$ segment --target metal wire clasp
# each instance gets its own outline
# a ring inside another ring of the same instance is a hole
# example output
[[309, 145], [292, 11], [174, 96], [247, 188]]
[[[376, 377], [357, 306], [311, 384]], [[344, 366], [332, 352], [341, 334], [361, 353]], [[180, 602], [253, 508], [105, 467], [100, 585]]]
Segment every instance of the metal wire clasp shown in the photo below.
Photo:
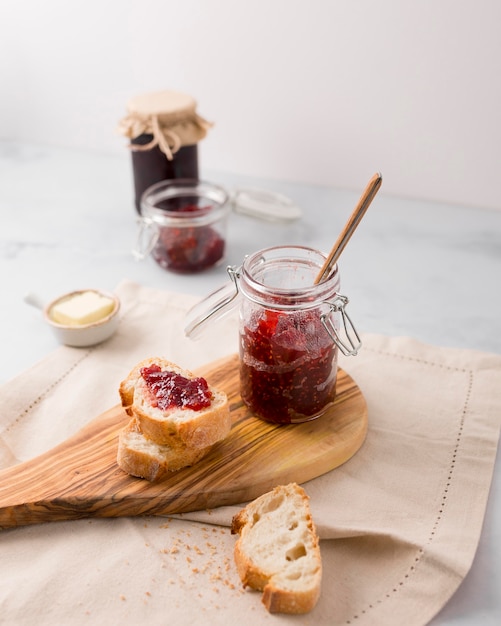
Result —
[[[333, 300], [325, 302], [329, 307], [329, 312], [321, 314], [321, 321], [329, 335], [341, 351], [344, 356], [356, 356], [362, 344], [361, 340], [354, 325], [345, 309], [349, 301], [347, 297], [337, 293]], [[332, 318], [332, 313], [341, 313], [342, 327], [346, 339], [342, 339], [339, 331]]]
[[239, 289], [238, 285], [238, 281], [240, 277], [242, 266], [234, 266], [228, 265], [230, 266], [227, 266], [226, 270], [230, 278], [234, 284], [236, 291], [235, 297], [238, 293]]

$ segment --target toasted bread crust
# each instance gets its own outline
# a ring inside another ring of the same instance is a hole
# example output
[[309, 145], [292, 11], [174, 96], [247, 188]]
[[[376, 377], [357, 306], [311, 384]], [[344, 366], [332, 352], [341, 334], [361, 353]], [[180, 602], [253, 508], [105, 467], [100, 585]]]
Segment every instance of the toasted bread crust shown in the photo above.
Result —
[[222, 440], [228, 433], [231, 427], [231, 420], [229, 409], [228, 400], [225, 398], [220, 401], [219, 405], [212, 404], [210, 408], [196, 412], [184, 408], [185, 416], [183, 421], [174, 422], [168, 419], [157, 418], [137, 406], [133, 406], [132, 413], [138, 420], [145, 435], [158, 443], [174, 446], [191, 446], [197, 448], [203, 448]]
[[270, 613], [304, 614], [310, 612], [316, 605], [320, 596], [320, 586], [314, 589], [301, 591], [288, 591], [269, 583], [263, 588], [262, 602]]
[[232, 519], [231, 533], [241, 535], [234, 546], [234, 557], [238, 573], [244, 585], [263, 592], [262, 602], [270, 613], [302, 614], [311, 611], [319, 599], [321, 588], [322, 568], [319, 541], [309, 508], [309, 500], [304, 490], [294, 483], [284, 486], [279, 486], [250, 503]]
[[196, 448], [184, 447], [172, 448], [168, 446], [157, 444], [144, 436], [136, 419], [132, 418], [119, 434], [119, 440], [117, 456], [117, 463], [122, 470], [131, 475], [153, 481], [160, 480], [171, 472], [193, 465], [206, 455], [210, 451], [211, 446], [204, 448]]

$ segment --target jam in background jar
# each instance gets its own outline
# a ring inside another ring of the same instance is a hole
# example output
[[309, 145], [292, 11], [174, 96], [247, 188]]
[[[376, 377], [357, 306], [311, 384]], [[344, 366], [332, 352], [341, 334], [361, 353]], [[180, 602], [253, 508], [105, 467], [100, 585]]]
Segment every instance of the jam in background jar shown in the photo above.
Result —
[[[336, 295], [339, 289], [339, 275], [338, 271], [328, 280], [316, 286], [314, 281], [326, 257], [317, 251], [302, 247], [278, 247], [258, 252], [245, 260], [240, 274], [240, 290], [243, 296], [240, 308], [240, 387], [242, 399], [255, 415], [267, 421], [283, 424], [307, 421], [321, 416], [335, 400], [338, 347], [322, 321], [322, 315], [337, 316], [330, 310], [328, 300]], [[333, 324], [338, 325], [338, 319], [330, 319]]]
[[219, 264], [223, 261], [226, 247], [225, 243], [227, 219], [230, 207], [228, 194], [224, 189], [216, 185], [202, 181], [189, 179], [182, 179], [160, 182], [147, 189], [141, 199], [142, 230], [149, 228], [153, 230], [152, 246], [145, 246], [151, 249], [151, 253], [156, 262], [164, 269], [181, 273], [192, 273], [199, 272]]

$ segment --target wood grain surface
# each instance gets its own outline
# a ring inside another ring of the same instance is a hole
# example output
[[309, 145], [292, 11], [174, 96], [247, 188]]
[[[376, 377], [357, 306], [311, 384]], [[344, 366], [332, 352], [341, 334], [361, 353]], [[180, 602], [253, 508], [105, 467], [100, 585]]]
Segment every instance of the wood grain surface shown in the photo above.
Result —
[[303, 483], [334, 469], [352, 457], [364, 442], [367, 429], [367, 407], [361, 391], [353, 380], [341, 369], [338, 374], [337, 395], [333, 407], [319, 419], [295, 425], [272, 425], [254, 417], [242, 402], [239, 393], [238, 357], [233, 355], [205, 367], [199, 371], [211, 384], [226, 391], [229, 398], [233, 423], [230, 435], [211, 450], [209, 454], [193, 467], [180, 470], [155, 483], [127, 475], [116, 464], [118, 432], [130, 419], [119, 405], [114, 407], [92, 421], [68, 440], [40, 456], [0, 472], [0, 530], [43, 522], [94, 517], [110, 517], [173, 514], [247, 502], [277, 485], [293, 481]]

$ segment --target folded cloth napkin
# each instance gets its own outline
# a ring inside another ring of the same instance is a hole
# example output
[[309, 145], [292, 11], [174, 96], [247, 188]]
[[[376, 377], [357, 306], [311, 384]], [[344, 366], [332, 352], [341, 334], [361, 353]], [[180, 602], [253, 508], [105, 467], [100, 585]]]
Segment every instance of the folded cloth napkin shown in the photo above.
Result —
[[[366, 441], [357, 454], [341, 467], [304, 484], [320, 536], [324, 571], [322, 596], [312, 613], [301, 618], [301, 624], [424, 625], [446, 604], [470, 568], [478, 543], [495, 460], [501, 417], [501, 356], [470, 351], [438, 348], [408, 338], [363, 335], [363, 347], [357, 358], [342, 358], [340, 364], [359, 385], [368, 405], [369, 429]], [[259, 603], [259, 594], [242, 589], [232, 561], [233, 539], [228, 528], [240, 505], [164, 518], [95, 519], [53, 523], [0, 531], [1, 622], [17, 624], [53, 623], [192, 624], [204, 619], [213, 624], [297, 623], [297, 618], [269, 615]], [[118, 403], [118, 384], [136, 362], [148, 356], [165, 356], [191, 370], [237, 350], [237, 319], [227, 316], [196, 342], [183, 337], [186, 310], [196, 301], [192, 296], [156, 291], [126, 281], [116, 289], [124, 307], [118, 332], [110, 341], [90, 349], [61, 348], [0, 389], [0, 470], [33, 457], [62, 442], [93, 418]]]

